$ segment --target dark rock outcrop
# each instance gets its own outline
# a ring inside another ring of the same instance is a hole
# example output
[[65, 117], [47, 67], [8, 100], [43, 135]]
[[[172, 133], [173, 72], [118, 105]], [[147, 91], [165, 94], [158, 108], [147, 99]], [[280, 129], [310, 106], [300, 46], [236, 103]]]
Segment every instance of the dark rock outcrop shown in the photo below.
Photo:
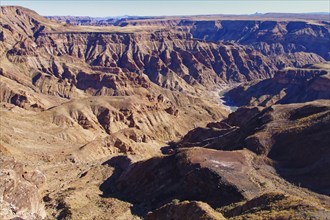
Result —
[[[182, 200], [196, 200], [205, 202], [214, 207], [220, 207], [249, 198], [260, 192], [259, 185], [248, 178], [245, 174], [247, 172], [252, 172], [253, 168], [250, 165], [249, 155], [244, 152], [229, 152], [198, 148], [181, 150], [179, 153], [170, 156], [155, 158], [133, 164], [125, 171], [119, 177], [111, 186], [105, 182], [102, 187], [106, 196], [115, 196], [126, 201], [133, 203], [135, 207], [142, 209], [142, 215], [147, 211], [155, 209], [175, 199]], [[114, 188], [113, 184], [117, 185]]]
[[267, 193], [250, 200], [243, 203], [234, 205], [233, 207], [229, 207], [224, 209], [224, 216], [231, 219], [253, 219], [257, 218], [266, 219], [274, 219], [279, 218], [286, 219], [290, 218], [297, 219], [303, 219], [307, 218], [314, 219], [326, 219], [329, 214], [329, 211], [321, 211], [311, 203], [309, 201], [305, 201], [293, 196], [286, 195], [282, 193]]
[[329, 131], [330, 133], [330, 105], [329, 100], [321, 100], [302, 104], [273, 105], [267, 108], [248, 107], [240, 108], [226, 119], [216, 125], [213, 124], [206, 128], [198, 128], [189, 132], [177, 146], [181, 147], [198, 146], [222, 150], [236, 150], [246, 148], [260, 155], [265, 155], [274, 161], [279, 174], [290, 181], [323, 194], [329, 194], [329, 180], [330, 176], [327, 168], [329, 164], [330, 146]]

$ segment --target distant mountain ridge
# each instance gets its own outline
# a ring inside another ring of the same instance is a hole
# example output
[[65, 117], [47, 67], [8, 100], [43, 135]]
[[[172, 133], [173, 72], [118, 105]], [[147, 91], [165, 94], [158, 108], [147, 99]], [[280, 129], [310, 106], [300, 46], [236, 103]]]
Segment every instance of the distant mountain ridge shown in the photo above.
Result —
[[238, 15], [232, 14], [214, 14], [206, 15], [168, 16], [133, 16], [129, 15], [117, 16], [95, 17], [89, 16], [45, 16], [47, 19], [65, 22], [72, 24], [81, 25], [116, 25], [113, 21], [126, 20], [163, 19], [168, 19], [172, 20], [181, 19], [196, 19], [194, 18], [205, 19], [213, 18], [224, 19], [232, 18], [241, 19], [259, 19], [257, 18], [266, 19], [289, 19], [312, 20], [322, 20], [326, 21], [329, 20], [329, 12], [322, 12], [300, 13], [278, 13], [270, 12], [268, 13], [259, 13], [243, 15], [237, 14]]

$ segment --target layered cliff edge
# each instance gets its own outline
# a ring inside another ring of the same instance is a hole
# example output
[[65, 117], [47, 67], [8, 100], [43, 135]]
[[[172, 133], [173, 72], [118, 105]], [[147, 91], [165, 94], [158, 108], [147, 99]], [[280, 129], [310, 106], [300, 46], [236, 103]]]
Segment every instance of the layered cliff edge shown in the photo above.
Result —
[[[288, 66], [299, 66], [321, 62], [328, 58], [327, 40], [329, 36], [329, 26], [325, 23], [309, 23], [305, 21], [296, 22], [282, 21], [241, 21], [229, 20], [221, 21], [213, 20], [209, 21], [181, 20], [176, 28], [164, 24], [115, 26], [103, 27], [69, 25], [50, 21], [40, 17], [35, 13], [22, 8], [8, 7], [2, 7], [3, 21], [4, 25], [2, 37], [4, 41], [14, 45], [16, 41], [23, 41], [8, 51], [17, 61], [22, 54], [42, 54], [47, 59], [68, 55], [82, 60], [89, 65], [106, 67], [111, 72], [117, 72], [117, 68], [131, 72], [146, 74], [151, 81], [165, 88], [178, 89], [185, 89], [189, 85], [201, 84], [208, 87], [223, 83], [245, 82], [257, 79], [270, 77], [276, 69]], [[42, 70], [52, 69], [49, 65], [42, 64]], [[24, 21], [29, 26], [24, 27], [16, 24]], [[13, 36], [16, 40], [10, 43]], [[291, 43], [289, 39], [297, 39]], [[235, 43], [220, 43], [222, 42], [237, 42]], [[7, 16], [11, 20], [6, 20]]]
[[302, 68], [287, 68], [275, 73], [274, 77], [249, 84], [241, 85], [224, 93], [223, 99], [229, 104], [237, 106], [252, 105], [269, 106], [275, 104], [302, 103], [319, 99], [330, 99], [330, 62], [305, 66]]
[[[329, 24], [323, 21], [257, 20], [242, 21], [211, 19], [207, 20], [185, 19], [156, 22], [150, 18], [140, 21], [120, 21], [118, 25], [103, 27], [72, 25], [49, 20], [30, 10], [20, 7], [1, 7], [0, 60], [0, 127], [0, 179], [5, 187], [0, 190], [1, 207], [0, 219], [20, 218], [33, 219], [47, 218], [68, 219], [176, 219], [193, 211], [191, 218], [201, 219], [288, 218], [310, 218], [325, 219], [329, 216], [328, 175], [326, 168], [328, 163], [329, 100], [320, 100], [309, 103], [274, 105], [282, 100], [281, 96], [264, 96], [255, 102], [259, 104], [268, 98], [267, 107], [251, 107], [241, 108], [227, 117], [230, 112], [218, 102], [218, 90], [238, 84], [263, 80], [287, 86], [307, 86], [306, 95], [301, 101], [327, 98], [328, 74], [315, 64], [307, 70], [298, 70], [293, 68], [328, 61]], [[287, 103], [296, 102], [298, 99], [289, 99]], [[25, 194], [32, 199], [22, 198]], [[284, 67], [291, 68], [277, 72]]]
[[[289, 53], [294, 54], [298, 52], [302, 52], [318, 54], [326, 60], [330, 59], [327, 46], [329, 35], [329, 16], [317, 14], [294, 14], [268, 13], [259, 15], [223, 15], [168, 17], [148, 17], [146, 18], [140, 17], [115, 18], [106, 20], [102, 19], [97, 21], [93, 18], [65, 17], [50, 17], [48, 18], [72, 24], [87, 25], [128, 26], [159, 26], [180, 29], [191, 33], [194, 38], [209, 41], [230, 41], [252, 46], [267, 56], [274, 55], [281, 55]], [[294, 64], [299, 67], [299, 61]], [[278, 64], [285, 66], [285, 62], [281, 63]]]

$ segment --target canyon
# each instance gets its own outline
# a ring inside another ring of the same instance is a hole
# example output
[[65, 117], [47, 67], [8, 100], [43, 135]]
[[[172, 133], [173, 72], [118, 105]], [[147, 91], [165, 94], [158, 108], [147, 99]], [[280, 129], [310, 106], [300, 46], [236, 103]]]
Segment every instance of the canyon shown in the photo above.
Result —
[[[169, 17], [136, 17], [99, 19], [87, 17], [43, 17], [29, 9], [17, 6], [1, 6], [0, 61], [0, 219], [241, 219], [327, 219], [330, 214], [330, 174], [328, 170], [330, 154], [330, 49], [330, 23], [327, 15], [273, 14], [243, 16], [225, 15]], [[240, 107], [233, 113], [228, 106]]]

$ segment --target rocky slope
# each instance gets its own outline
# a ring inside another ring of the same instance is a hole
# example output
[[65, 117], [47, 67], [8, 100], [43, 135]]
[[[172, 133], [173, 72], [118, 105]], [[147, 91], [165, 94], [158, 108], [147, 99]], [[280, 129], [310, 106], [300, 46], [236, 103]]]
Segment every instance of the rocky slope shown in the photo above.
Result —
[[[303, 56], [310, 56], [310, 59], [315, 59], [318, 55], [329, 61], [330, 57], [328, 43], [330, 27], [328, 21], [322, 22], [296, 21], [282, 21], [270, 20], [266, 21], [254, 20], [239, 21], [235, 20], [220, 21], [214, 20], [216, 21], [197, 21], [192, 23], [191, 33], [196, 38], [214, 41], [230, 41], [237, 42], [242, 44], [251, 45], [264, 54], [270, 56], [283, 56], [283, 59], [297, 55], [296, 65], [300, 67], [304, 59]], [[281, 61], [281, 57], [277, 57], [278, 65], [286, 65]], [[298, 60], [301, 55], [302, 60]]]
[[330, 141], [328, 136], [329, 130], [329, 100], [321, 100], [308, 103], [300, 104], [274, 105], [266, 108], [258, 107], [250, 107], [240, 108], [223, 121], [218, 123], [211, 123], [205, 128], [198, 128], [189, 132], [179, 144], [180, 147], [197, 146], [222, 150], [237, 150], [246, 148], [259, 155], [265, 155], [274, 161], [279, 174], [290, 181], [315, 191], [328, 195], [329, 183], [329, 175], [326, 170], [326, 168], [329, 162], [328, 158], [330, 151], [329, 145]]
[[[306, 104], [276, 105], [269, 107], [242, 108], [225, 119], [230, 112], [219, 102], [219, 89], [230, 87], [240, 83], [266, 79], [283, 66], [298, 66], [327, 60], [323, 43], [327, 36], [328, 24], [317, 21], [296, 27], [298, 31], [288, 33], [279, 31], [279, 39], [272, 41], [274, 35], [266, 33], [264, 40], [273, 45], [270, 54], [258, 47], [262, 39], [254, 37], [265, 32], [260, 30], [261, 25], [272, 33], [277, 30], [260, 21], [236, 22], [231, 30], [233, 37], [245, 25], [252, 38], [247, 41], [229, 38], [227, 21], [216, 22], [211, 18], [204, 22], [202, 18], [173, 20], [164, 18], [136, 20], [132, 19], [122, 20], [116, 25], [103, 27], [71, 25], [49, 20], [28, 9], [10, 6], [1, 8], [0, 61], [0, 153], [1, 161], [0, 219], [22, 218], [27, 219], [156, 219], [177, 218], [194, 210], [190, 217], [195, 219], [252, 218], [272, 218], [278, 214], [285, 218], [310, 218], [326, 219], [329, 208], [328, 187], [329, 177], [325, 168], [328, 164], [329, 103], [318, 101]], [[328, 86], [328, 77], [314, 65], [311, 70], [297, 71], [289, 70], [284, 74], [275, 76], [276, 83], [287, 86], [298, 85], [303, 80], [307, 81], [308, 92], [302, 101], [326, 98], [322, 95]], [[302, 48], [305, 34], [313, 42], [318, 41], [319, 53], [310, 47]], [[211, 33], [220, 33], [232, 42], [224, 42], [209, 35], [213, 23], [220, 27]], [[285, 47], [289, 36], [300, 39]], [[291, 21], [281, 20], [275, 26], [288, 26]], [[275, 98], [266, 96], [274, 101], [266, 104], [281, 102]], [[300, 201], [307, 198], [307, 202]]]
[[[327, 15], [307, 14], [282, 14], [271, 13], [262, 15], [248, 15], [244, 16], [226, 15], [222, 15], [187, 17], [166, 17], [134, 18], [125, 18], [114, 21], [113, 19], [99, 21], [96, 25], [131, 26], [162, 26], [187, 30], [195, 38], [214, 42], [221, 41], [228, 41], [235, 42], [246, 45], [251, 45], [256, 49], [266, 55], [271, 57], [275, 60], [278, 67], [281, 67], [293, 65], [299, 67], [309, 63], [321, 62], [330, 59], [328, 46], [329, 30], [329, 18]], [[51, 17], [51, 19], [65, 21], [72, 23], [77, 23], [76, 18], [68, 19], [64, 17]], [[83, 18], [79, 20], [86, 25], [95, 25], [94, 21]]]
[[132, 203], [134, 212], [138, 215], [151, 217], [159, 215], [159, 219], [167, 219], [162, 212], [167, 209], [175, 220], [176, 212], [184, 213], [183, 205], [176, 201], [201, 201], [207, 203], [226, 217], [233, 219], [255, 218], [268, 219], [280, 216], [285, 219], [290, 218], [299, 219], [307, 217], [321, 219], [326, 219], [329, 214], [329, 174], [327, 170], [329, 163], [329, 121], [330, 105], [329, 101], [302, 104], [278, 105], [263, 109], [259, 108], [241, 108], [222, 122], [209, 124], [207, 128], [198, 128], [188, 133], [176, 147], [173, 155], [159, 157], [131, 164], [125, 167], [113, 167], [119, 171], [103, 183], [100, 188], [106, 197], [114, 197]]
[[[74, 26], [66, 27], [62, 24], [46, 20], [33, 12], [20, 8], [2, 7], [3, 21], [3, 38], [1, 46], [3, 63], [8, 64], [3, 67], [3, 75], [7, 76], [5, 67], [18, 63], [26, 68], [33, 69], [27, 77], [32, 78], [34, 84], [40, 85], [39, 80], [43, 80], [45, 74], [53, 76], [60, 81], [61, 87], [68, 87], [72, 90], [76, 88], [86, 90], [90, 85], [84, 85], [86, 80], [95, 80], [94, 92], [103, 87], [102, 79], [109, 87], [112, 83], [106, 81], [113, 80], [110, 76], [122, 72], [126, 75], [131, 74], [141, 77], [146, 76], [153, 82], [163, 87], [178, 90], [187, 90], [192, 86], [201, 85], [214, 87], [221, 82], [239, 82], [270, 77], [275, 66], [265, 57], [251, 48], [235, 44], [221, 43], [207, 43], [192, 39], [191, 34], [181, 31], [164, 29], [163, 27], [154, 27], [150, 30], [142, 31], [138, 28], [127, 27], [122, 29], [118, 27], [99, 28], [93, 27], [85, 28]], [[80, 63], [88, 69], [70, 66], [69, 63]], [[106, 72], [108, 76], [107, 79], [103, 79]], [[17, 25], [24, 22], [25, 26]], [[59, 94], [64, 97], [69, 94]]]
[[276, 72], [273, 78], [264, 80], [250, 84], [239, 86], [229, 91], [224, 94], [224, 99], [228, 104], [232, 104], [237, 106], [250, 105], [254, 105], [269, 106], [274, 104], [301, 103], [321, 99], [330, 99], [330, 62], [320, 64], [310, 65], [300, 68], [289, 68]]
[[[251, 161], [249, 154], [241, 152], [226, 152], [204, 149], [193, 149], [180, 152], [172, 156], [159, 158], [153, 158], [146, 161], [134, 164], [125, 172], [120, 177], [116, 182], [117, 187], [104, 190], [105, 195], [111, 195], [112, 191], [121, 193], [118, 196], [122, 199], [129, 201], [139, 207], [154, 209], [175, 199], [184, 200], [194, 200], [203, 201], [214, 207], [226, 205], [243, 200], [259, 193], [259, 189], [258, 185], [248, 179], [244, 172], [251, 172], [247, 164]], [[227, 168], [233, 171], [232, 173], [227, 173]], [[107, 181], [103, 184], [107, 187]]]
[[0, 154], [0, 180], [1, 184], [0, 197], [0, 218], [3, 219], [9, 218], [13, 218], [17, 215], [27, 219], [42, 218], [46, 218], [46, 213], [43, 204], [41, 200], [41, 191], [40, 189], [44, 183], [45, 185], [46, 178], [44, 174], [38, 170], [29, 170], [20, 163], [16, 162], [13, 158]]
[[[146, 218], [147, 220], [164, 219], [172, 219], [193, 220], [201, 220], [205, 219], [220, 220], [224, 220], [225, 218], [219, 213], [213, 210], [210, 206], [205, 203], [199, 202], [190, 202], [186, 201], [177, 204], [174, 202], [161, 207], [155, 211], [152, 212], [148, 214]], [[193, 215], [191, 214], [194, 213]]]
[[[181, 98], [181, 103], [172, 104], [166, 99], [162, 101], [162, 96], [156, 97], [144, 97], [138, 96], [120, 97], [100, 97], [88, 98], [71, 101], [41, 112], [33, 112], [21, 109], [11, 105], [4, 105], [1, 109], [2, 118], [1, 123], [2, 130], [1, 135], [2, 144], [4, 149], [26, 159], [33, 156], [25, 154], [34, 151], [33, 155], [43, 156], [49, 151], [62, 152], [63, 156], [75, 161], [91, 161], [122, 153], [135, 154], [139, 157], [147, 157], [160, 153], [159, 148], [164, 145], [170, 140], [177, 139], [195, 126], [201, 126], [206, 122], [223, 116], [227, 111], [215, 111], [216, 107], [209, 106], [211, 110], [207, 109], [208, 103], [192, 99], [195, 106], [191, 106], [188, 97]], [[56, 160], [51, 154], [45, 157]], [[190, 122], [192, 117], [196, 120], [194, 123]], [[33, 149], [24, 147], [30, 145]]]

